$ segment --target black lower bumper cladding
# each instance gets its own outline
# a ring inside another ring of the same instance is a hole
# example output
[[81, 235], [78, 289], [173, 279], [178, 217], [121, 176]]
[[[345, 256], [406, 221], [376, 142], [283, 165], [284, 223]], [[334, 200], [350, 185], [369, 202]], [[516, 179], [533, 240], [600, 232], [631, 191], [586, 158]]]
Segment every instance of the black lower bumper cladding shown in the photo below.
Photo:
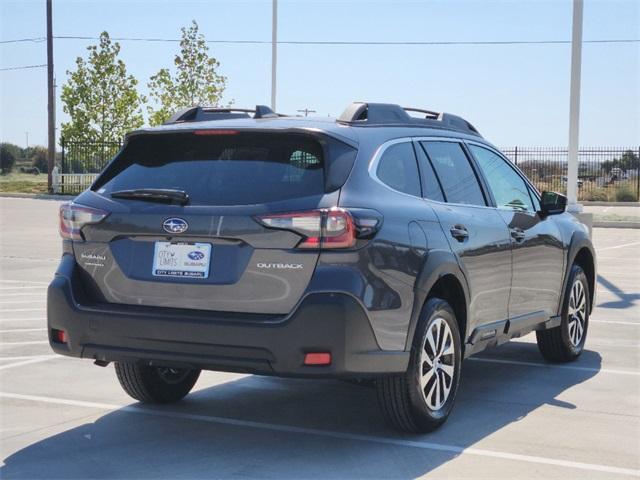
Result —
[[[175, 309], [94, 303], [84, 298], [75, 260], [72, 255], [64, 255], [54, 279], [48, 288], [47, 313], [51, 348], [59, 354], [96, 360], [100, 365], [112, 361], [138, 361], [154, 365], [187, 367], [213, 370], [304, 377], [360, 377], [398, 373], [407, 370], [409, 352], [392, 352], [380, 350], [363, 307], [352, 297], [343, 293], [308, 293], [292, 313], [283, 317], [231, 314]], [[331, 352], [331, 364], [324, 366], [304, 366], [304, 355], [310, 352]], [[59, 341], [57, 331], [66, 332], [66, 344]]]

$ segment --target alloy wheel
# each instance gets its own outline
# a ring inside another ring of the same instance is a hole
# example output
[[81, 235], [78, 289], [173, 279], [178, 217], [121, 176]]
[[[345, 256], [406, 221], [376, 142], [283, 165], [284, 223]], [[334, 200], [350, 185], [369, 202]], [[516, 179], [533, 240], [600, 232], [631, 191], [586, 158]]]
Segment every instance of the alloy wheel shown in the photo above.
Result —
[[427, 331], [425, 341], [421, 351], [420, 366], [420, 385], [423, 397], [428, 407], [432, 410], [439, 410], [444, 405], [448, 398], [454, 381], [455, 369], [455, 345], [450, 327], [443, 318], [439, 317], [432, 322]]
[[569, 338], [573, 346], [576, 347], [580, 344], [584, 335], [586, 318], [586, 296], [583, 284], [580, 280], [576, 280], [572, 286], [570, 295], [567, 316], [568, 314], [568, 328]]

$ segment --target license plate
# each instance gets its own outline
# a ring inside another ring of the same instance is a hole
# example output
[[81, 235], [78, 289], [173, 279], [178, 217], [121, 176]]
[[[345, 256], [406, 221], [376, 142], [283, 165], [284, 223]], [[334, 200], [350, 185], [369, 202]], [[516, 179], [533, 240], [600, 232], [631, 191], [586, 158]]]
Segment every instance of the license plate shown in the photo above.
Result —
[[204, 243], [189, 243], [155, 242], [154, 259], [152, 273], [155, 276], [162, 276], [192, 278], [208, 278], [210, 265], [211, 252], [212, 244]]

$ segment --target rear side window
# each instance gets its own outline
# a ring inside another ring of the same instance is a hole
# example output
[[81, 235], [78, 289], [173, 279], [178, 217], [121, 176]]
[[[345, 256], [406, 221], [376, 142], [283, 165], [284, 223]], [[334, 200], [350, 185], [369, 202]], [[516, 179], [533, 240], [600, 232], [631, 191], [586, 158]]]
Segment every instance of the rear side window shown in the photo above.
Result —
[[454, 203], [485, 206], [486, 204], [480, 185], [467, 157], [459, 143], [453, 142], [425, 141], [421, 143], [433, 166], [444, 191], [447, 202]]
[[323, 149], [316, 139], [308, 135], [272, 133], [242, 133], [222, 135], [197, 135], [191, 132], [170, 134], [142, 135], [131, 138], [124, 150], [102, 175], [95, 187], [99, 193], [107, 195], [115, 191], [147, 188], [185, 190], [193, 205], [244, 205], [265, 203], [321, 194], [325, 192]]
[[419, 173], [416, 159], [412, 144], [409, 141], [392, 145], [385, 150], [379, 161], [376, 172], [378, 179], [393, 189], [410, 195], [421, 196], [421, 191]]

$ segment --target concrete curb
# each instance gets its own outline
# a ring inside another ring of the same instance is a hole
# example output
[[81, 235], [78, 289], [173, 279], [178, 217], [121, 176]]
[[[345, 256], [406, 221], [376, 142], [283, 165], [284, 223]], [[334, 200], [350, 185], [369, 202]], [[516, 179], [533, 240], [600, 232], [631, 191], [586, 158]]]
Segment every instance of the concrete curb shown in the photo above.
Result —
[[580, 204], [584, 206], [600, 206], [611, 207], [615, 206], [636, 207], [640, 207], [640, 202], [615, 202], [593, 201], [581, 201]]
[[73, 195], [37, 194], [21, 193], [1, 192], [0, 197], [9, 198], [25, 198], [30, 199], [53, 200], [58, 200], [62, 201], [67, 200], [67, 201], [72, 200], [77, 196]]
[[640, 222], [616, 221], [593, 221], [593, 228], [614, 228], [635, 229], [640, 229]]

